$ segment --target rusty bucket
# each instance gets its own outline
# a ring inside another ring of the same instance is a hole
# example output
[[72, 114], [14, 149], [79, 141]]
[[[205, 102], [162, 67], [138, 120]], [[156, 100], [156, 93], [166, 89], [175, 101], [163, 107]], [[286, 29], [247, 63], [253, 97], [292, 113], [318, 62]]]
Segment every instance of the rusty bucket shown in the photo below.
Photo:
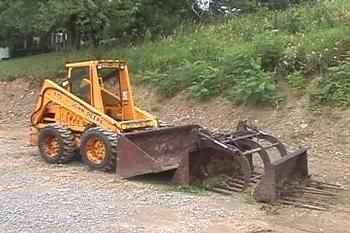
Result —
[[189, 155], [190, 152], [196, 149], [198, 138], [198, 131], [199, 127], [195, 125], [187, 125], [187, 126], [160, 128], [160, 129], [129, 133], [122, 134], [118, 143], [116, 174], [121, 178], [127, 178], [145, 174], [156, 173], [177, 169], [184, 158]]

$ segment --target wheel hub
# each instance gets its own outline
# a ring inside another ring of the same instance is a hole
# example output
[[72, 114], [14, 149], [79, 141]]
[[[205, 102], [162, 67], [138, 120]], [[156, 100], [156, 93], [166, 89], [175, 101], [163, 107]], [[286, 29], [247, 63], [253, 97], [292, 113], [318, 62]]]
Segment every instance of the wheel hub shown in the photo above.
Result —
[[46, 152], [47, 156], [51, 158], [55, 157], [59, 155], [59, 149], [60, 147], [59, 142], [57, 137], [53, 136], [49, 137], [48, 137], [44, 146], [44, 151]]
[[92, 138], [87, 142], [86, 151], [87, 158], [92, 162], [96, 164], [100, 164], [105, 160], [106, 156], [106, 149], [104, 144], [103, 141], [97, 138]]

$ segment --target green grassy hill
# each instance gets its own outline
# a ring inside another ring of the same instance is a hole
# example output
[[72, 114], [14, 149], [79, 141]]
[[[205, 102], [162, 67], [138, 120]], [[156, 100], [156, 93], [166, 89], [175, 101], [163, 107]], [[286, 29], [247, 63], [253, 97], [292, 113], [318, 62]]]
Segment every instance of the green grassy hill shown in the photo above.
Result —
[[284, 11], [271, 11], [263, 9], [253, 14], [233, 18], [210, 24], [190, 26], [178, 29], [173, 36], [154, 42], [145, 42], [141, 45], [128, 48], [101, 48], [97, 50], [87, 50], [68, 53], [54, 53], [16, 59], [0, 62], [0, 79], [5, 80], [21, 77], [45, 78], [62, 77], [64, 61], [71, 60], [93, 58], [119, 58], [128, 60], [135, 78], [147, 84], [151, 85], [163, 95], [169, 97], [176, 95], [179, 91], [186, 91], [195, 98], [203, 100], [211, 97], [222, 96], [231, 100], [236, 103], [273, 105], [279, 103], [285, 94], [278, 91], [281, 83], [287, 83], [291, 92], [297, 95], [309, 95], [312, 105], [329, 105], [342, 107], [350, 105], [350, 1], [346, 0], [324, 1], [301, 5]]

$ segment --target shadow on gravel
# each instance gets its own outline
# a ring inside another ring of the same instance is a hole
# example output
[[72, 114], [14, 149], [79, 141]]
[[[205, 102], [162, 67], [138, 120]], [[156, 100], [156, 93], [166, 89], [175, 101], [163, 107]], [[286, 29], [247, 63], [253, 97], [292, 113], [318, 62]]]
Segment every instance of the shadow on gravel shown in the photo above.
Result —
[[163, 172], [154, 174], [149, 174], [138, 176], [131, 178], [127, 179], [130, 181], [140, 182], [148, 184], [162, 185], [167, 186], [173, 186], [172, 178], [174, 174], [175, 171], [167, 171]]

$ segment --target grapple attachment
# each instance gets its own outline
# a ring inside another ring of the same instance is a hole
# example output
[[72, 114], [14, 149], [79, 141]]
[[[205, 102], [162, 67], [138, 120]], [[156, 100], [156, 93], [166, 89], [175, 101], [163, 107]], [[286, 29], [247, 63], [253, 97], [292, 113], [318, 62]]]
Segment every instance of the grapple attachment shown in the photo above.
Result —
[[[302, 183], [309, 178], [308, 167], [307, 153], [306, 149], [300, 149], [292, 153], [288, 152], [284, 144], [283, 144], [275, 137], [254, 127], [248, 126], [247, 123], [242, 121], [239, 124], [236, 132], [230, 133], [225, 133], [213, 134], [212, 136], [218, 139], [227, 145], [233, 145], [239, 149], [242, 156], [246, 157], [249, 161], [251, 172], [253, 175], [249, 185], [254, 188], [254, 196], [257, 201], [272, 203], [280, 199], [286, 186], [290, 184]], [[229, 180], [227, 183], [233, 185], [236, 183]]]
[[[169, 127], [139, 132], [127, 133], [121, 135], [118, 146], [117, 175], [122, 178], [127, 178], [139, 175], [175, 170], [173, 178], [176, 184], [187, 185], [194, 183], [202, 183], [214, 177], [220, 178], [211, 188], [215, 191], [228, 193], [245, 191], [250, 187], [254, 188], [254, 195], [257, 201], [268, 202], [274, 202], [280, 198], [285, 185], [302, 181], [308, 178], [307, 150], [300, 150], [293, 153], [288, 153], [286, 147], [276, 138], [254, 127], [250, 127], [244, 122], [240, 122], [235, 132], [225, 133], [210, 133], [195, 125], [175, 127]], [[260, 172], [259, 169], [259, 159], [260, 161]]]

